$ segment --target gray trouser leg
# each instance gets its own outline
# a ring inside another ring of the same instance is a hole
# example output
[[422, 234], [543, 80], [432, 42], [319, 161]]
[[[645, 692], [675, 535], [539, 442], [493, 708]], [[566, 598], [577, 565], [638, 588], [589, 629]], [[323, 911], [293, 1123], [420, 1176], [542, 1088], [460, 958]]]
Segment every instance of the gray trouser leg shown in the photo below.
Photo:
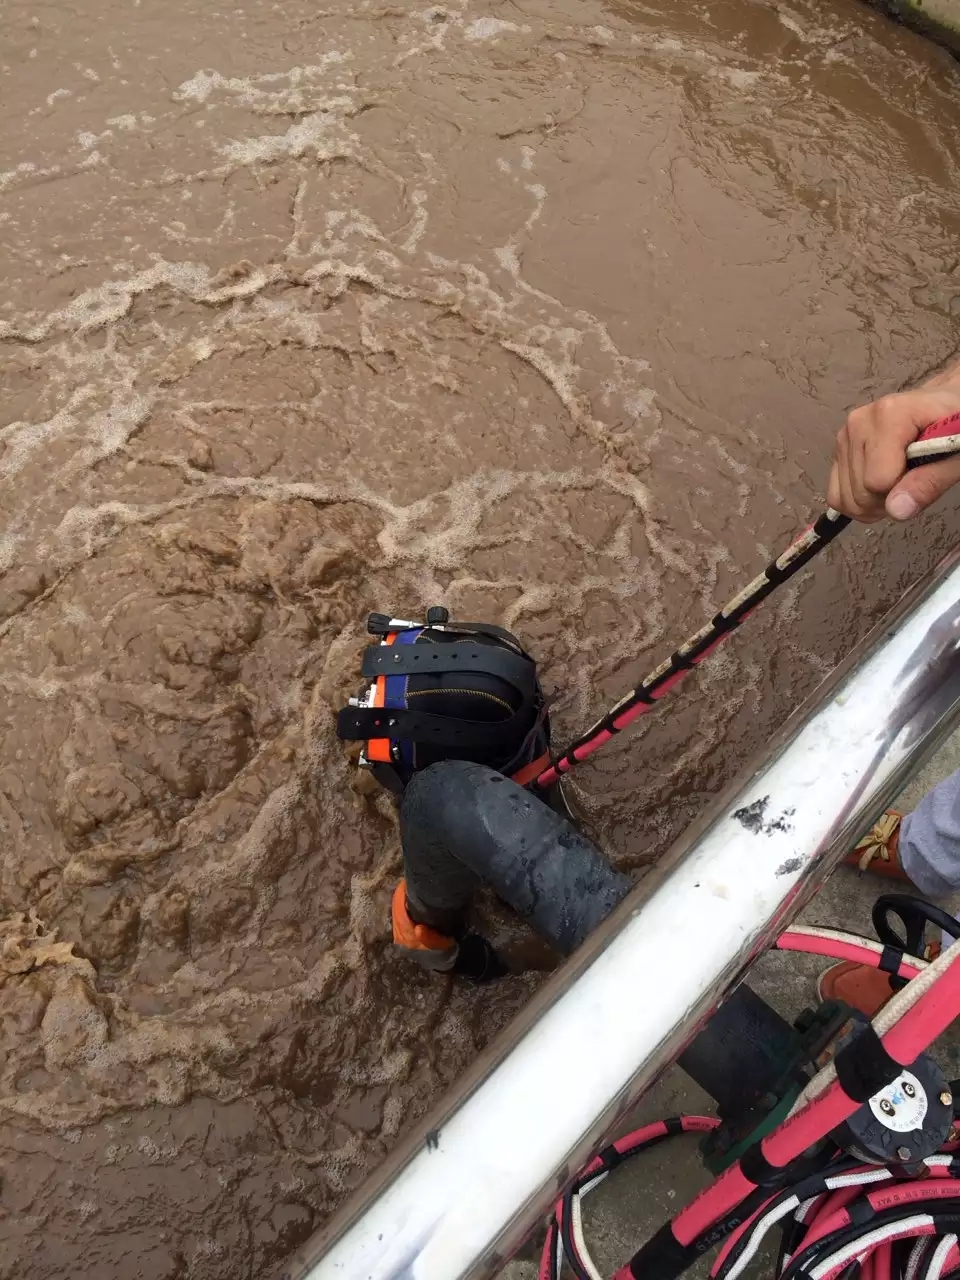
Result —
[[906, 874], [922, 893], [931, 897], [947, 895], [960, 889], [960, 771], [949, 776], [928, 792], [916, 809], [902, 820], [899, 842], [900, 861]]

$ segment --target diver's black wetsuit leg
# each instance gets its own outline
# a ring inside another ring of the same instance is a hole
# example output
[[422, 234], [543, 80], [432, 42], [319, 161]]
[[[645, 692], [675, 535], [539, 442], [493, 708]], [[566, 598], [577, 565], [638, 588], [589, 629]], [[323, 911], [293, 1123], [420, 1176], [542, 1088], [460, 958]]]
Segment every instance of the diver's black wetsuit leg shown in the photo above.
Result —
[[443, 933], [459, 933], [470, 898], [481, 882], [487, 884], [532, 927], [564, 954], [570, 953], [627, 893], [631, 881], [613, 869], [594, 845], [533, 794], [491, 769], [465, 761], [445, 761], [417, 773], [404, 791], [400, 815], [408, 909], [414, 919]]

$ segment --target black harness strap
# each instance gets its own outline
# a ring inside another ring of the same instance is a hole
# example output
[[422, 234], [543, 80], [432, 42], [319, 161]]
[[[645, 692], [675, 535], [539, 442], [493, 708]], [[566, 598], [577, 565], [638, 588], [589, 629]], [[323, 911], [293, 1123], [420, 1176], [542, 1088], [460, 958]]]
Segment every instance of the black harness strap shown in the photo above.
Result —
[[411, 675], [422, 676], [476, 672], [502, 678], [524, 695], [535, 690], [535, 669], [530, 660], [511, 650], [485, 645], [467, 644], [429, 644], [379, 645], [366, 648], [363, 655], [361, 670], [364, 677]]
[[402, 709], [348, 707], [338, 713], [337, 734], [344, 741], [363, 741], [373, 738], [402, 739], [444, 748], [494, 751], [510, 744], [515, 731], [516, 714], [498, 722], [463, 721], [443, 716]]

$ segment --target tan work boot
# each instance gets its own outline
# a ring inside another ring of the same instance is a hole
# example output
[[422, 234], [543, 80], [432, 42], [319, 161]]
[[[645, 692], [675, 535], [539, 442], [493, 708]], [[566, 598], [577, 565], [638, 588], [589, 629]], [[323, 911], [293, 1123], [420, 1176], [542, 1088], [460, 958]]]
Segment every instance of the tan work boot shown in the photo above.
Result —
[[843, 859], [844, 864], [858, 869], [861, 873], [866, 872], [908, 883], [909, 879], [902, 867], [899, 856], [899, 837], [902, 814], [889, 809], [873, 827]]

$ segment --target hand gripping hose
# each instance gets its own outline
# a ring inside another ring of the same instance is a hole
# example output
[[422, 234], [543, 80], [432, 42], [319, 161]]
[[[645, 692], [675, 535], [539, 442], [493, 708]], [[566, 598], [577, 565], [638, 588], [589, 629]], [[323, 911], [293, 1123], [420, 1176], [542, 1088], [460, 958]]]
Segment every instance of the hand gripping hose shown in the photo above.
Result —
[[[832, 1149], [811, 1158], [810, 1150], [918, 1056], [960, 1013], [960, 943], [932, 964], [837, 930], [795, 927], [780, 936], [778, 948], [884, 967], [911, 981], [880, 1011], [870, 1030], [855, 1039], [808, 1086], [791, 1115], [666, 1225], [615, 1275], [614, 1280], [673, 1280], [714, 1245], [723, 1244], [710, 1274], [717, 1280], [736, 1280], [754, 1260], [769, 1233], [778, 1227], [783, 1235], [776, 1280], [835, 1280], [848, 1273], [870, 1280], [960, 1280], [960, 1161], [955, 1140], [908, 1172], [896, 1167], [865, 1165]], [[543, 1251], [538, 1280], [560, 1280], [565, 1261], [579, 1280], [605, 1280], [585, 1246], [581, 1201], [622, 1162], [674, 1136], [716, 1127], [713, 1118], [690, 1116], [657, 1122], [617, 1140], [602, 1150], [559, 1200]]]
[[[532, 786], [542, 789], [548, 787], [637, 719], [648, 712], [691, 670], [704, 660], [765, 599], [804, 567], [851, 523], [849, 518], [829, 507], [820, 517], [750, 583], [727, 603], [714, 618], [687, 640], [557, 758], [533, 780]], [[960, 412], [928, 426], [916, 442], [907, 448], [907, 467], [911, 469], [960, 452]]]

